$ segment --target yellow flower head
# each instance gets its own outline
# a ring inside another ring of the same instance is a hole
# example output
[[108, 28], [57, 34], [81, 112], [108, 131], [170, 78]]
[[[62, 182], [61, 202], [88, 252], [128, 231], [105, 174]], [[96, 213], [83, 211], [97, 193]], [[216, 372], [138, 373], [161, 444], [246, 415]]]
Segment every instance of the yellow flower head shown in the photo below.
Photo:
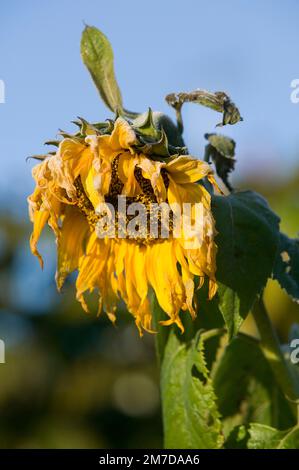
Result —
[[[139, 331], [153, 331], [150, 293], [154, 292], [161, 307], [169, 318], [161, 323], [167, 325], [175, 323], [184, 331], [179, 311], [189, 311], [193, 318], [196, 314], [194, 295], [195, 286], [201, 287], [206, 276], [209, 280], [209, 299], [216, 293], [215, 271], [216, 246], [214, 240], [215, 231], [209, 193], [200, 182], [205, 177], [215, 184], [209, 164], [186, 155], [174, 155], [167, 157], [150, 154], [152, 147], [149, 143], [141, 145], [138, 128], [130, 124], [124, 118], [118, 118], [103, 129], [85, 125], [84, 133], [66, 137], [60, 142], [56, 153], [47, 157], [33, 169], [33, 176], [37, 187], [28, 199], [30, 217], [33, 223], [33, 231], [30, 242], [32, 252], [43, 262], [37, 248], [38, 239], [47, 222], [56, 235], [58, 256], [56, 279], [58, 290], [62, 287], [66, 276], [73, 271], [78, 270], [76, 283], [77, 297], [85, 311], [89, 311], [84, 294], [97, 289], [99, 294], [99, 314], [103, 309], [114, 322], [118, 301], [123, 299], [134, 318]], [[188, 218], [184, 212], [185, 207], [189, 207]], [[195, 225], [196, 219], [200, 219], [200, 223]], [[200, 204], [198, 213], [196, 204]]]

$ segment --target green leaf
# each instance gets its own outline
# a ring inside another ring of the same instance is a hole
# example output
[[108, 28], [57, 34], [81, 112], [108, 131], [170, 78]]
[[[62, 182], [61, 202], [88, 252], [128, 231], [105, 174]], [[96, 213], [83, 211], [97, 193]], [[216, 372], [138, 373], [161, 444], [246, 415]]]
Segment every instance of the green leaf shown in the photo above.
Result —
[[277, 280], [283, 289], [291, 296], [294, 301], [299, 302], [299, 239], [289, 239], [285, 234], [280, 234], [280, 242], [273, 273], [273, 278]]
[[[218, 398], [218, 407], [223, 419], [224, 434], [228, 436], [236, 425], [246, 425], [253, 421], [281, 428], [285, 428], [295, 424], [290, 404], [284, 397], [276, 381], [269, 363], [264, 356], [256, 339], [240, 333], [228, 344], [224, 344], [217, 354], [217, 359], [214, 364], [211, 373], [215, 392]], [[229, 438], [231, 446], [233, 437], [231, 434]]]
[[86, 26], [82, 34], [81, 45], [81, 55], [84, 63], [89, 71], [94, 82], [104, 102], [111, 111], [116, 112], [122, 112], [123, 109], [121, 93], [115, 77], [113, 58], [113, 51], [110, 43], [106, 36], [101, 31], [94, 27]]
[[221, 196], [212, 196], [212, 208], [216, 223], [216, 229], [218, 233], [216, 240], [218, 246], [216, 278], [219, 284], [219, 307], [226, 323], [230, 338], [236, 335], [243, 320], [249, 312], [257, 296], [261, 292], [272, 273], [279, 240], [279, 218], [272, 212], [264, 199], [256, 193], [249, 191], [235, 193], [225, 197]]
[[208, 140], [212, 147], [220, 154], [224, 157], [230, 159], [234, 159], [235, 153], [235, 148], [236, 144], [234, 140], [226, 136], [221, 135], [213, 133], [206, 133], [204, 137]]
[[165, 442], [165, 448], [206, 449], [221, 448], [223, 440], [221, 433], [221, 423], [216, 403], [216, 399], [204, 356], [204, 337], [198, 335], [188, 344], [181, 342], [172, 328], [166, 347], [161, 370], [161, 384]]
[[211, 158], [215, 165], [217, 175], [221, 178], [224, 183], [231, 192], [233, 189], [228, 180], [229, 173], [234, 170], [236, 160], [234, 159], [235, 153], [235, 144], [234, 140], [228, 137], [221, 135], [213, 133], [214, 134], [205, 134], [205, 137], [209, 142], [205, 149], [205, 160], [209, 162], [210, 158]]
[[264, 425], [254, 423], [250, 425], [249, 431], [250, 437], [248, 443], [248, 448], [253, 449], [299, 449], [299, 427], [297, 426], [288, 430], [282, 431], [278, 431], [277, 429]]
[[220, 283], [219, 282], [218, 287], [219, 308], [222, 314], [227, 327], [230, 339], [232, 339], [238, 332], [249, 310], [241, 309], [241, 301], [239, 296], [236, 291]]

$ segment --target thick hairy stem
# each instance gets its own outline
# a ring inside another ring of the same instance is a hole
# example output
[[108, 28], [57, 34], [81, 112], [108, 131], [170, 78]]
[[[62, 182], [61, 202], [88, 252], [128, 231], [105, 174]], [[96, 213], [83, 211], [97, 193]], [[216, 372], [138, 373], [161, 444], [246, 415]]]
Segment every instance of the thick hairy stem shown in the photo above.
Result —
[[[267, 312], [262, 298], [260, 298], [255, 304], [252, 311], [261, 339], [261, 348], [272, 369], [276, 379], [286, 397], [292, 402], [299, 398], [299, 389], [290, 370], [281, 350], [278, 338]], [[298, 413], [294, 403], [293, 410], [295, 415]]]

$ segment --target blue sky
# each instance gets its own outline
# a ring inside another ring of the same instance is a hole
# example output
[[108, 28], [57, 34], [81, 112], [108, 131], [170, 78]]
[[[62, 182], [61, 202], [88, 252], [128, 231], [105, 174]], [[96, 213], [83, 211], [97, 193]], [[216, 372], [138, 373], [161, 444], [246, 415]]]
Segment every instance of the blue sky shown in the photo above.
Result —
[[[32, 188], [31, 173], [32, 163], [25, 163], [25, 156], [43, 152], [43, 141], [55, 137], [58, 128], [72, 130], [71, 122], [78, 114], [89, 120], [103, 120], [111, 115], [101, 102], [80, 57], [80, 38], [84, 21], [103, 30], [113, 44], [116, 71], [126, 108], [144, 112], [148, 106], [172, 114], [164, 101], [165, 95], [173, 91], [185, 91], [201, 88], [227, 91], [240, 109], [245, 122], [221, 130], [236, 139], [238, 164], [236, 177], [244, 178], [248, 172], [258, 171], [259, 175], [276, 175], [280, 172], [291, 172], [297, 164], [299, 144], [299, 106], [290, 102], [290, 82], [299, 76], [298, 46], [299, 42], [299, 2], [292, 0], [281, 1], [235, 0], [218, 1], [188, 0], [139, 1], [65, 0], [13, 0], [1, 3], [0, 52], [0, 78], [6, 85], [6, 103], [0, 105], [0, 154], [1, 160], [0, 183], [0, 198], [5, 201], [22, 201]], [[214, 126], [220, 119], [220, 114], [192, 105], [186, 105], [184, 110], [185, 138], [191, 152], [200, 158], [203, 154], [204, 140], [203, 133], [214, 131]]]

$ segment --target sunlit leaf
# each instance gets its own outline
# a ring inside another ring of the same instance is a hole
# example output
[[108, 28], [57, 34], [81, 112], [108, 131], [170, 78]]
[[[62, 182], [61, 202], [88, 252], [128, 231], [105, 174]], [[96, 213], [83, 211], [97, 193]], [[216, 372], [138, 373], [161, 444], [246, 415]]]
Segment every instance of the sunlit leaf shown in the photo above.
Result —
[[278, 431], [277, 429], [264, 425], [253, 423], [249, 429], [250, 437], [248, 443], [248, 448], [253, 449], [299, 449], [299, 426], [283, 431]]
[[115, 77], [113, 51], [110, 43], [106, 36], [101, 31], [94, 27], [86, 26], [82, 34], [81, 45], [81, 55], [84, 63], [88, 69], [95, 84], [104, 102], [110, 110], [117, 112], [121, 112], [123, 107], [121, 93]]
[[202, 338], [195, 337], [189, 344], [180, 340], [172, 329], [165, 350], [161, 373], [162, 406], [164, 422], [165, 448], [208, 449], [221, 448], [222, 442], [220, 417], [216, 404], [216, 398], [206, 365], [204, 355], [204, 344]]

